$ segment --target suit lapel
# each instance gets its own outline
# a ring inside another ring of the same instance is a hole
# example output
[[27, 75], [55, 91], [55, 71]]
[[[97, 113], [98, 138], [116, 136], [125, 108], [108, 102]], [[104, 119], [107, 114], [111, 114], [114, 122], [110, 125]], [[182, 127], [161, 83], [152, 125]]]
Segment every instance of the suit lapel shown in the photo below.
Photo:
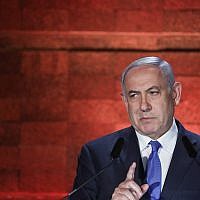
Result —
[[125, 139], [124, 137], [125, 141], [124, 150], [122, 155], [121, 158], [123, 169], [127, 172], [130, 166], [133, 162], [136, 162], [136, 170], [134, 176], [134, 180], [140, 185], [144, 183], [145, 176], [144, 174], [144, 170], [140, 153], [138, 141], [135, 131], [132, 126], [131, 128], [130, 126], [130, 133]]
[[[192, 136], [192, 139], [185, 129], [181, 125], [181, 124], [177, 122], [178, 129], [179, 131], [175, 149], [172, 158], [168, 172], [163, 189], [161, 195], [161, 199], [172, 199], [174, 195], [181, 185], [183, 181], [184, 177], [187, 173], [192, 165], [193, 161], [199, 156], [198, 162], [200, 163], [200, 150], [198, 154], [197, 148], [194, 148], [196, 141]], [[135, 132], [132, 126], [127, 130], [127, 134], [124, 134], [124, 146], [120, 155], [118, 169], [116, 170], [121, 180], [125, 179], [129, 168], [131, 164], [135, 161], [137, 165], [135, 174], [134, 179], [141, 186], [145, 181], [145, 175], [141, 157], [139, 147], [138, 140]], [[141, 199], [149, 199], [146, 195]], [[198, 148], [200, 149], [200, 144]]]
[[173, 198], [173, 195], [178, 191], [180, 186], [183, 181], [185, 175], [186, 175], [190, 168], [194, 159], [196, 156], [196, 152], [191, 141], [189, 139], [184, 133], [185, 131], [181, 125], [181, 128], [179, 123], [179, 131], [176, 145], [172, 158], [170, 165], [165, 182], [161, 195], [161, 199], [169, 199]]

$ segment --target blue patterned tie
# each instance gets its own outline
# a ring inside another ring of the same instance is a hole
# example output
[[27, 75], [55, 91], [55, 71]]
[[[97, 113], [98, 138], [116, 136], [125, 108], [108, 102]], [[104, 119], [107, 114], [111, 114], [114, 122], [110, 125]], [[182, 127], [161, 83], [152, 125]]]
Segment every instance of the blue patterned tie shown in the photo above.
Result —
[[161, 187], [161, 165], [160, 160], [158, 156], [158, 150], [161, 146], [161, 144], [157, 141], [150, 141], [149, 143], [152, 147], [152, 151], [149, 157], [147, 165], [147, 182], [149, 186], [149, 190], [148, 191], [150, 198], [150, 200], [158, 200], [160, 199]]

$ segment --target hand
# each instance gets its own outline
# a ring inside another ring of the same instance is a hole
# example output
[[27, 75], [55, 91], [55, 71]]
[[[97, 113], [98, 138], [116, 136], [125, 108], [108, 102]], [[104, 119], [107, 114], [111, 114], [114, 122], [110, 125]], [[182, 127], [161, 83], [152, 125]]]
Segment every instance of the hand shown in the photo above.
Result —
[[149, 187], [148, 184], [144, 184], [140, 186], [135, 182], [134, 181], [134, 176], [136, 165], [136, 164], [137, 163], [133, 162], [128, 171], [126, 179], [122, 182], [121, 182], [117, 188], [115, 188], [114, 192], [112, 195], [112, 200], [138, 200], [145, 194]]

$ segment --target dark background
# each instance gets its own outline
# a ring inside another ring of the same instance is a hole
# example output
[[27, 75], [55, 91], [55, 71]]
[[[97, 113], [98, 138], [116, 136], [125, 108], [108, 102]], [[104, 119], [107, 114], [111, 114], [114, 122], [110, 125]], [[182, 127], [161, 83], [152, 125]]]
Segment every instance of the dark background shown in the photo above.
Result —
[[83, 143], [129, 125], [128, 118], [120, 97], [120, 75], [125, 66], [135, 59], [144, 56], [155, 55], [167, 60], [173, 66], [177, 79], [183, 83], [183, 96], [181, 105], [177, 107], [176, 116], [188, 128], [198, 133], [200, 129], [200, 52], [200, 0], [85, 0], [0, 0], [0, 137], [0, 199], [34, 200], [38, 199], [47, 200], [54, 200], [58, 199], [71, 189], [76, 167], [77, 155]]

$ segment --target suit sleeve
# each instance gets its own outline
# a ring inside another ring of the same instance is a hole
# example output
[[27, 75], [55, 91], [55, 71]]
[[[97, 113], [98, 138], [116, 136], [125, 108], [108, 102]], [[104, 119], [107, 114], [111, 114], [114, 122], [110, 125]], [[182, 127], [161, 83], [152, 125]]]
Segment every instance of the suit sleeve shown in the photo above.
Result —
[[[92, 152], [89, 147], [90, 146], [84, 145], [82, 148], [82, 149], [78, 158], [78, 162], [77, 173], [74, 183], [73, 189], [77, 188], [83, 183], [86, 181], [96, 173], [95, 170], [94, 163], [92, 159]], [[79, 190], [70, 197], [70, 200], [95, 200], [97, 195], [97, 185], [95, 179], [88, 183], [81, 189]]]

